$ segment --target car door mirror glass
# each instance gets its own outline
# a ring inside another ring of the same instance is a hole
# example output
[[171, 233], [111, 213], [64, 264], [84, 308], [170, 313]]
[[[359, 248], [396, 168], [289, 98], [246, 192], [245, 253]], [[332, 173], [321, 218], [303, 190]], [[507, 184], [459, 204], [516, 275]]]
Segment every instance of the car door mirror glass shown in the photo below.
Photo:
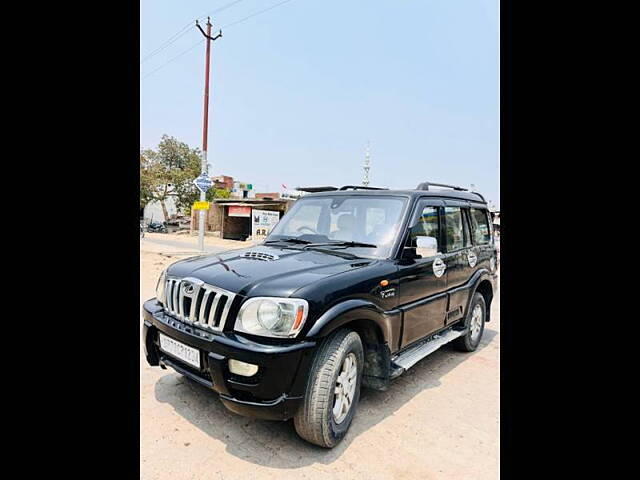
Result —
[[416, 239], [416, 253], [424, 258], [432, 257], [438, 254], [438, 249], [437, 240], [435, 237], [425, 236], [417, 236]]

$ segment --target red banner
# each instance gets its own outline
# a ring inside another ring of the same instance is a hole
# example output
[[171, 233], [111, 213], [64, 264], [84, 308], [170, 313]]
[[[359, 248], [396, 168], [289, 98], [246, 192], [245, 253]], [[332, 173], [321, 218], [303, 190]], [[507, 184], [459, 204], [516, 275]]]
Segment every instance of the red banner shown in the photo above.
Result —
[[250, 217], [251, 215], [251, 207], [247, 206], [229, 206], [228, 209], [228, 215], [231, 217]]

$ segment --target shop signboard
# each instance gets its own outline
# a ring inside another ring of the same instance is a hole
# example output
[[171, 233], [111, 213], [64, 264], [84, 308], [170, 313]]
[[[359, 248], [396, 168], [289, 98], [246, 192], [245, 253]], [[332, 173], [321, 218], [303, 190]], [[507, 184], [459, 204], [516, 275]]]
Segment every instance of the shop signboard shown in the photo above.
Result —
[[278, 211], [272, 211], [253, 209], [252, 212], [252, 235], [254, 238], [258, 236], [267, 236], [273, 228], [278, 222], [280, 217]]
[[251, 207], [249, 206], [229, 206], [228, 209], [228, 216], [231, 217], [250, 217], [251, 215]]

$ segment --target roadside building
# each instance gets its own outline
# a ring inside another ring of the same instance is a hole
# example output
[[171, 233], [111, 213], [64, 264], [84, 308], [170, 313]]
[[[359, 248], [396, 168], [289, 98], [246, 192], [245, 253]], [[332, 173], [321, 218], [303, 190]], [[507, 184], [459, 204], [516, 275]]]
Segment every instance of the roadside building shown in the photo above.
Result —
[[[295, 201], [287, 199], [274, 199], [270, 198], [260, 198], [238, 199], [234, 198], [224, 199], [216, 199], [212, 202], [205, 218], [205, 232], [210, 233], [223, 239], [245, 240], [250, 237], [265, 237]], [[193, 210], [191, 218], [191, 228], [193, 232], [198, 230], [198, 211]]]
[[492, 211], [491, 213], [490, 211], [492, 218], [493, 230], [496, 234], [498, 237], [500, 234], [500, 211]]
[[253, 185], [251, 184], [238, 181], [233, 181], [233, 187], [230, 191], [230, 197], [237, 199], [244, 199], [255, 198], [255, 194], [253, 189]]
[[234, 181], [233, 177], [225, 175], [220, 175], [211, 178], [214, 183], [214, 188], [218, 189], [222, 189], [230, 191], [234, 188]]
[[[168, 221], [169, 219], [165, 217], [160, 202], [156, 201], [152, 201], [145, 206], [143, 212], [143, 218], [145, 225], [151, 221], [158, 222]], [[169, 218], [177, 215], [178, 211], [173, 197], [169, 197], [165, 200], [165, 204]]]

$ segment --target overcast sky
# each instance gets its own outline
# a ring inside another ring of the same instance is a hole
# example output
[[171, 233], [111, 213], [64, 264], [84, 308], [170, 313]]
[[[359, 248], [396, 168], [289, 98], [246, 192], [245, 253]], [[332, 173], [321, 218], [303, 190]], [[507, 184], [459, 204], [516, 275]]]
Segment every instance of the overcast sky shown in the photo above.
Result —
[[[472, 183], [499, 208], [499, 2], [490, 0], [291, 0], [269, 11], [231, 26], [235, 22], [284, 0], [239, 0], [213, 17], [214, 28], [223, 27], [223, 37], [213, 42], [209, 143], [209, 163], [213, 164], [213, 174], [229, 174], [238, 180], [253, 184], [258, 191], [280, 191], [282, 183], [291, 189], [298, 186], [360, 184], [366, 141], [371, 141], [371, 185], [412, 189], [423, 180], [467, 186]], [[188, 27], [176, 41], [140, 64], [140, 147], [155, 148], [164, 132], [194, 147], [202, 147], [202, 103], [204, 80], [204, 42], [170, 63], [165, 63], [204, 38], [195, 27]], [[233, 2], [229, 0], [141, 0], [141, 60], [196, 18]]]

